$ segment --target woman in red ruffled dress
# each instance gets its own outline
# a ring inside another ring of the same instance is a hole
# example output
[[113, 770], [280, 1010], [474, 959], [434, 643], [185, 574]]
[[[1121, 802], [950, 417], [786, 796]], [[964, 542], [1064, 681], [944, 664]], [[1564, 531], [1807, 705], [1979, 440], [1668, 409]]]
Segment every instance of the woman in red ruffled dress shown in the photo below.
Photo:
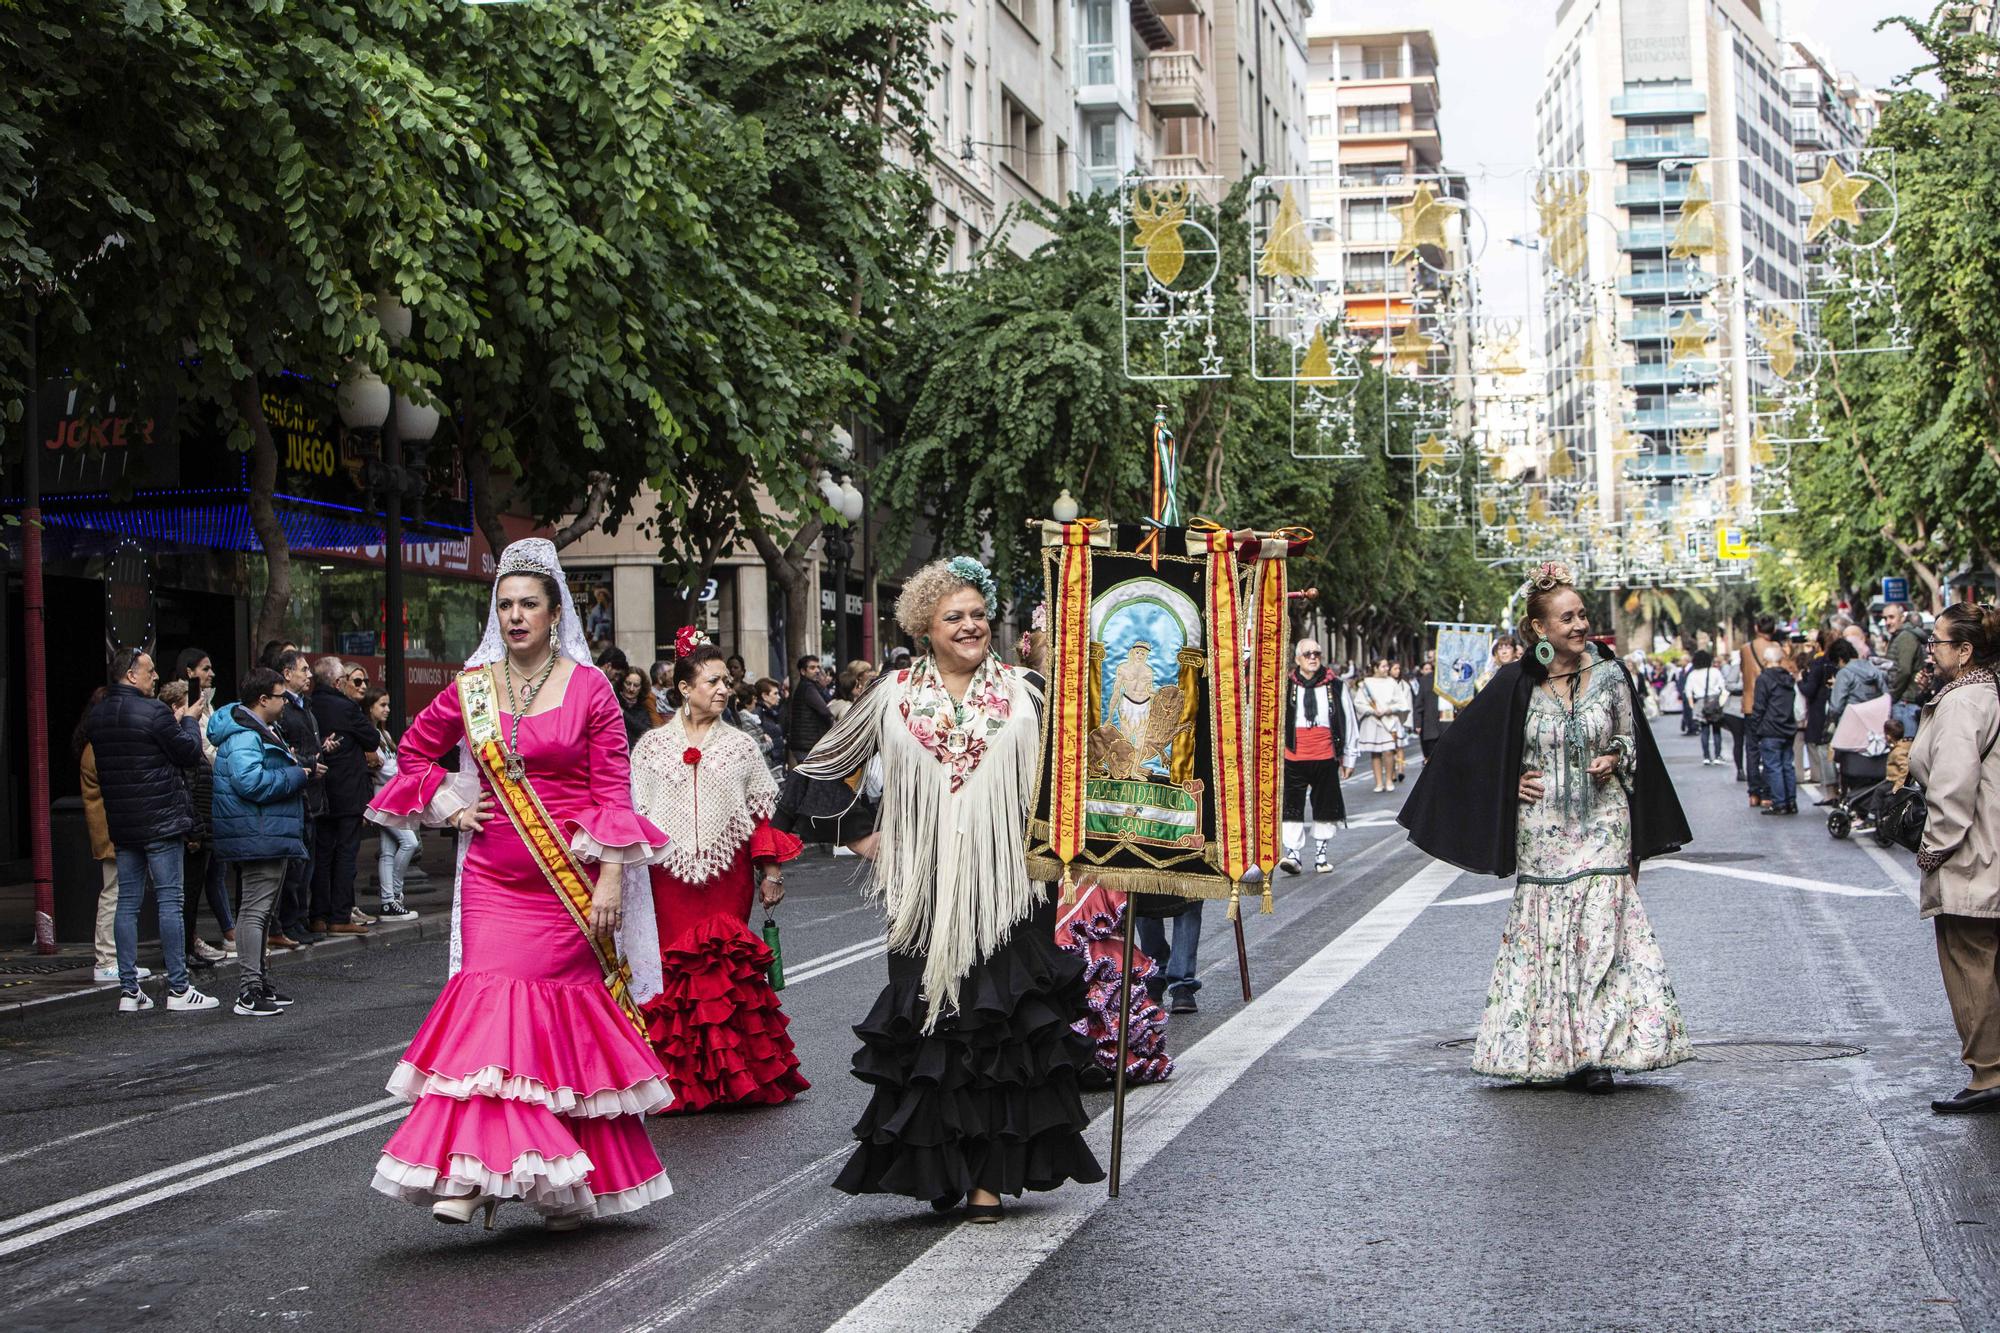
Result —
[[[461, 1223], [510, 1199], [529, 1204], [557, 1231], [641, 1207], [672, 1192], [642, 1116], [668, 1104], [673, 1094], [639, 1024], [638, 1005], [658, 989], [649, 897], [624, 894], [624, 874], [664, 855], [666, 837], [632, 809], [624, 726], [613, 690], [594, 668], [551, 543], [533, 539], [509, 545], [500, 562], [485, 639], [462, 676], [417, 716], [402, 740], [397, 775], [376, 795], [367, 816], [388, 826], [449, 825], [460, 832], [449, 980], [387, 1085], [415, 1105], [378, 1160], [373, 1186], [393, 1197], [428, 1205], [438, 1221]], [[454, 749], [460, 754], [455, 776], [439, 762]], [[640, 975], [627, 978], [620, 948]]]
[[696, 1112], [715, 1106], [778, 1104], [811, 1086], [801, 1074], [777, 996], [767, 980], [772, 953], [746, 922], [754, 901], [773, 909], [784, 897], [781, 864], [800, 854], [800, 840], [769, 826], [778, 791], [753, 737], [720, 720], [733, 688], [722, 651], [683, 629], [672, 675], [681, 706], [667, 723], [641, 737], [631, 755], [635, 809], [670, 837], [665, 859], [651, 869], [651, 891], [661, 947], [662, 990], [645, 1008], [651, 1041], [676, 1093], [670, 1112]]

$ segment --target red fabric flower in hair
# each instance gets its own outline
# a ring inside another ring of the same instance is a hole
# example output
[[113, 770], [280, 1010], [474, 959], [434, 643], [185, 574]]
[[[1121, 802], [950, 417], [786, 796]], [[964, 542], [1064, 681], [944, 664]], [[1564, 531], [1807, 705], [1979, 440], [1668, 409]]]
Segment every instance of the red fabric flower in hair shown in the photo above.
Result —
[[693, 626], [684, 626], [677, 632], [675, 640], [675, 658], [685, 657], [700, 647], [705, 646], [711, 642], [705, 633]]
[[684, 762], [690, 766], [697, 765], [702, 757], [701, 751], [697, 748], [690, 746], [684, 752], [683, 756]]

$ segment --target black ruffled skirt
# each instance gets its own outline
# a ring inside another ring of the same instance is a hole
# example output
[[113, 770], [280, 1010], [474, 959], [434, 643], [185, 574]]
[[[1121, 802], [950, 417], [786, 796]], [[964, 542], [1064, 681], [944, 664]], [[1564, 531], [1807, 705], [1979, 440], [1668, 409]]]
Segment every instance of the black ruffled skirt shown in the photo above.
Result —
[[923, 955], [889, 953], [889, 982], [865, 1020], [853, 1029], [863, 1045], [853, 1058], [853, 1073], [874, 1089], [854, 1132], [859, 1145], [833, 1184], [844, 1192], [900, 1194], [923, 1200], [963, 1197], [976, 1189], [1007, 1195], [1103, 1180], [1104, 1173], [1081, 1135], [1088, 1121], [1079, 1092], [1079, 1076], [1095, 1062], [1090, 1042], [1072, 1028], [1087, 1012], [1083, 964], [1053, 944], [1055, 905], [1052, 898], [1016, 927], [1006, 944], [970, 970], [961, 987], [959, 1012], [941, 1018], [931, 1034], [921, 1032], [928, 1009], [922, 997]]

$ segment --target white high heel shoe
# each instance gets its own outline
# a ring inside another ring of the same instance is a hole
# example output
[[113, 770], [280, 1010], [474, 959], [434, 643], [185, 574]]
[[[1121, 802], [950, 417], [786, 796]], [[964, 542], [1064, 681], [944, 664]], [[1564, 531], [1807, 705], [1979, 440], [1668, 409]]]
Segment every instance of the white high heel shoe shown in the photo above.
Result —
[[500, 1202], [498, 1197], [474, 1195], [441, 1199], [433, 1203], [432, 1214], [435, 1220], [447, 1224], [468, 1224], [479, 1212], [484, 1211], [484, 1228], [492, 1231], [494, 1215]]

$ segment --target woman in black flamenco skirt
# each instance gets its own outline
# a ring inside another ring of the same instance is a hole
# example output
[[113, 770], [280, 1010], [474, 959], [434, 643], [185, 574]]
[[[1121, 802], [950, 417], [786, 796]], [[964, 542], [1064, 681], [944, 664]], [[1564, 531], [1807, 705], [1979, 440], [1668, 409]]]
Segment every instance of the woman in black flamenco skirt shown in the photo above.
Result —
[[[788, 786], [782, 819], [798, 834], [844, 841], [872, 862], [871, 889], [888, 915], [888, 984], [855, 1032], [861, 1042], [852, 1069], [874, 1091], [855, 1131], [858, 1147], [834, 1183], [847, 1193], [900, 1193], [983, 1222], [1002, 1216], [1001, 1196], [1104, 1179], [1086, 1142], [1078, 1076], [1094, 1065], [1092, 1045], [1072, 1027], [1088, 1012], [1083, 964], [1053, 943], [1055, 907], [1050, 888], [1029, 879], [1022, 849], [1039, 747], [1040, 689], [992, 654], [993, 580], [977, 561], [959, 557], [929, 565], [908, 581], [896, 607], [898, 620], [924, 652], [911, 667], [883, 676], [818, 745]], [[867, 796], [878, 770], [880, 794], [871, 811]]]

